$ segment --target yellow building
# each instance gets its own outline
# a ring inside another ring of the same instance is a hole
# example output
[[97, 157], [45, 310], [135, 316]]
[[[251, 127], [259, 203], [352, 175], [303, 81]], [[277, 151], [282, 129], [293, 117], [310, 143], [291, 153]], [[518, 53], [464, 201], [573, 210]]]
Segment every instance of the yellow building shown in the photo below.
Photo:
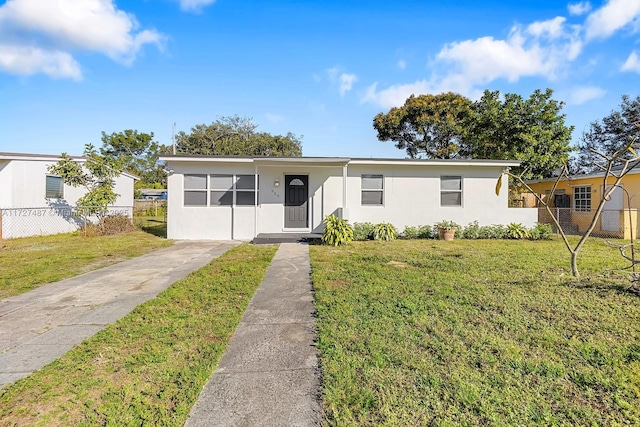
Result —
[[[602, 199], [605, 189], [614, 184], [616, 178], [609, 176], [604, 183], [604, 173], [589, 175], [580, 175], [561, 179], [549, 204], [553, 213], [567, 234], [580, 234], [585, 232], [591, 223], [594, 213]], [[638, 209], [640, 209], [640, 167], [628, 173], [613, 192], [609, 200], [605, 201], [604, 209], [593, 231], [593, 235], [629, 239], [638, 239]], [[546, 201], [557, 178], [551, 178], [543, 180], [528, 182], [532, 190]], [[523, 207], [532, 207], [537, 206], [536, 199], [530, 195], [523, 195]], [[538, 222], [552, 223], [545, 209], [540, 209]]]

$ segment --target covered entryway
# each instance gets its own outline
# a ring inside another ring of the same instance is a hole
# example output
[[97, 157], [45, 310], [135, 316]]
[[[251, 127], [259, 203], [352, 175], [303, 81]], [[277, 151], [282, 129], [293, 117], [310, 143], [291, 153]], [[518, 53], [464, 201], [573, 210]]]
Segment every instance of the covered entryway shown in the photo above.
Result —
[[308, 228], [308, 175], [285, 175], [285, 220], [284, 225], [285, 229], [304, 229]]

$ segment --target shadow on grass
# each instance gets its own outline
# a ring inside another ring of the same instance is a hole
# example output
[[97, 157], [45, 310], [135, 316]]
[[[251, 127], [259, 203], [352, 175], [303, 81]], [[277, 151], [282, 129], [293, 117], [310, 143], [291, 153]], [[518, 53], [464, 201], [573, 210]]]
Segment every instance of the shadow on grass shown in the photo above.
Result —
[[156, 236], [162, 238], [167, 238], [167, 225], [166, 221], [162, 218], [148, 218], [141, 217], [143, 218], [137, 218], [135, 222], [136, 226], [145, 232]]

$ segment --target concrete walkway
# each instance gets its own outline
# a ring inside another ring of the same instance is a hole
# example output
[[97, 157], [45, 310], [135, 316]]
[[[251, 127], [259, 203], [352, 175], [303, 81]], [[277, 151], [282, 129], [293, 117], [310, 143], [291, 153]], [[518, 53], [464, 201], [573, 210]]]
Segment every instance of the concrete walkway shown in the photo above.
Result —
[[319, 418], [319, 373], [317, 352], [314, 346], [316, 335], [308, 246], [297, 243], [283, 243], [277, 252], [262, 282], [257, 290], [219, 363], [218, 368], [201, 393], [197, 402], [192, 409], [185, 427], [206, 426], [317, 426]]
[[0, 388], [37, 370], [64, 354], [75, 345], [92, 336], [107, 325], [126, 315], [138, 305], [154, 297], [173, 283], [219, 256], [240, 242], [178, 241], [172, 246], [138, 257], [75, 277], [46, 285], [32, 291], [0, 301]]

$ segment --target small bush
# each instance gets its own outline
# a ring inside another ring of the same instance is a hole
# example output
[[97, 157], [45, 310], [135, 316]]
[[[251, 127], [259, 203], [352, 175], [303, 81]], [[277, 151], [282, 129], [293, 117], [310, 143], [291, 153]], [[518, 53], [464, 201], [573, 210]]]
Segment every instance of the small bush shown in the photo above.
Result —
[[423, 225], [418, 228], [418, 238], [423, 239], [435, 239], [437, 236], [437, 230], [433, 228], [429, 225]]
[[550, 240], [553, 233], [552, 226], [549, 224], [537, 223], [535, 227], [530, 230], [529, 234], [529, 238], [533, 240]]
[[470, 223], [465, 227], [464, 228], [461, 233], [461, 237], [465, 239], [480, 239], [480, 236], [481, 228], [479, 225], [478, 221], [474, 221]]
[[346, 244], [353, 240], [353, 230], [346, 219], [340, 218], [333, 214], [325, 217], [324, 223], [325, 227], [323, 231], [322, 240], [323, 243], [328, 245], [335, 246]]
[[498, 224], [499, 225], [482, 226], [479, 230], [479, 239], [501, 239], [506, 238], [506, 227]]
[[419, 234], [419, 230], [418, 227], [410, 226], [406, 226], [401, 236], [406, 239], [418, 239]]
[[109, 215], [101, 219], [101, 223], [99, 227], [101, 231], [100, 234], [105, 235], [115, 235], [135, 231], [135, 227], [132, 221], [128, 216], [122, 215]]
[[510, 223], [506, 228], [506, 237], [510, 239], [524, 239], [529, 237], [529, 232], [526, 227], [519, 223]]
[[373, 231], [374, 225], [368, 221], [363, 223], [354, 223], [353, 228], [353, 240], [360, 241], [369, 240], [373, 238]]
[[398, 236], [397, 230], [393, 224], [387, 223], [381, 223], [374, 226], [373, 232], [373, 236], [374, 240], [379, 240], [390, 241], [395, 240]]

